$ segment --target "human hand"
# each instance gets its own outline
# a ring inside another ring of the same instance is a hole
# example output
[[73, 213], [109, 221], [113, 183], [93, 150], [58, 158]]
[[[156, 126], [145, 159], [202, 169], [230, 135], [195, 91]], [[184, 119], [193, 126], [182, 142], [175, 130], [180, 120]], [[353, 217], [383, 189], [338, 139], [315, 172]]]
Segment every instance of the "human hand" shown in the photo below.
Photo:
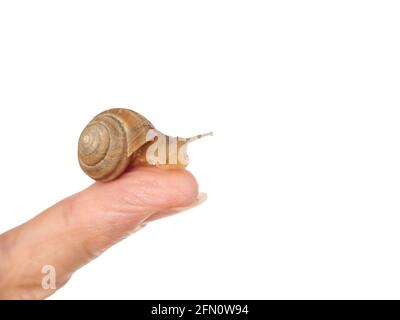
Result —
[[[44, 299], [66, 284], [74, 272], [95, 258], [108, 248], [144, 226], [149, 222], [193, 207], [204, 201], [205, 197], [198, 192], [198, 185], [195, 179], [187, 170], [165, 170], [149, 167], [139, 167], [128, 172], [116, 180], [106, 183], [96, 182], [86, 189], [59, 202], [22, 225], [0, 235], [0, 299]], [[56, 288], [42, 288], [43, 266], [52, 266], [56, 272]]]

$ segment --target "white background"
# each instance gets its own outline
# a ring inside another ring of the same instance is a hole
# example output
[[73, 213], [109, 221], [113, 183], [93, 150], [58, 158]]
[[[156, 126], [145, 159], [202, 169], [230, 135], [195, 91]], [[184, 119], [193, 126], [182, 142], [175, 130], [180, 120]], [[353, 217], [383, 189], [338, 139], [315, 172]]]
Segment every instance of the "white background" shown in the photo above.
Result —
[[199, 208], [152, 224], [116, 246], [75, 274], [67, 286], [54, 295], [53, 299], [108, 298], [138, 299], [179, 298], [274, 298], [400, 298], [400, 153], [399, 149], [400, 131], [400, 5], [398, 1], [90, 1], [14, 1], [0, 1], [0, 18], [1, 200], [0, 233], [21, 223], [61, 199], [92, 183], [79, 168], [76, 157], [77, 140], [83, 127], [98, 112], [111, 107], [128, 107], [142, 113], [166, 133], [184, 136], [214, 130], [215, 136], [192, 145], [190, 151], [192, 163], [189, 169], [197, 176], [202, 191], [209, 193], [209, 200]]

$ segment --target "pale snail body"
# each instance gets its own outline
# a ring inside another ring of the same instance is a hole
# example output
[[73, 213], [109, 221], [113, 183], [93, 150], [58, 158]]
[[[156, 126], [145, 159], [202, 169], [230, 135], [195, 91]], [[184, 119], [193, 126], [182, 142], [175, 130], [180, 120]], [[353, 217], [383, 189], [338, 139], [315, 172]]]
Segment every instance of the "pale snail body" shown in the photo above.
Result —
[[187, 162], [178, 160], [173, 163], [168, 162], [169, 158], [173, 157], [175, 153], [180, 153], [187, 157], [185, 148], [188, 143], [210, 134], [200, 135], [193, 138], [177, 140], [175, 150], [169, 147], [171, 151], [167, 153], [166, 163], [161, 163], [151, 160], [147, 155], [147, 151], [150, 147], [153, 141], [149, 141], [148, 135], [150, 131], [155, 133], [162, 140], [167, 142], [171, 139], [177, 139], [164, 135], [156, 130], [150, 121], [138, 113], [128, 109], [117, 108], [104, 111], [93, 118], [83, 131], [79, 139], [78, 150], [79, 163], [83, 171], [89, 176], [95, 180], [102, 181], [110, 181], [118, 177], [130, 166], [139, 166], [154, 165], [161, 168], [168, 169], [182, 169], [186, 167]]

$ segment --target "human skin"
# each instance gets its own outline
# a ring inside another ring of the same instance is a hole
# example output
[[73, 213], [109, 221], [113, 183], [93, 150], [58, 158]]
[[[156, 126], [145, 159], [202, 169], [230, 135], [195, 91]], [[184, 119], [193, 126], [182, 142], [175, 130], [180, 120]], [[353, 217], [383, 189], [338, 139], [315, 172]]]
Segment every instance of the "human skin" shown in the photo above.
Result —
[[[187, 209], [201, 203], [204, 199], [199, 193], [197, 183], [192, 174], [184, 170], [164, 170], [151, 167], [140, 167], [129, 171], [116, 180], [106, 183], [96, 182], [86, 189], [59, 202], [25, 223], [5, 233], [0, 236], [0, 299], [44, 299], [66, 284], [74, 272], [95, 258], [108, 248], [144, 226], [149, 222]], [[42, 284], [42, 268], [47, 265], [55, 266], [57, 289], [43, 289]]]

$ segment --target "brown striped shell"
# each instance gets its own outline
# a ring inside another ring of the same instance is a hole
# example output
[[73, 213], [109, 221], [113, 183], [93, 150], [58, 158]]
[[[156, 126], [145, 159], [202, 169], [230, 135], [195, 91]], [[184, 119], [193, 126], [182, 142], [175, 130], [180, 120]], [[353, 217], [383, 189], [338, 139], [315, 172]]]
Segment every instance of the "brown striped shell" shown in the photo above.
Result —
[[123, 173], [129, 165], [133, 156], [142, 146], [146, 144], [146, 135], [149, 130], [155, 128], [148, 120], [138, 113], [131, 110], [119, 108], [115, 108], [103, 112], [93, 118], [80, 135], [78, 146], [78, 153], [79, 163], [82, 169], [87, 175], [96, 180], [103, 181], [109, 181], [114, 179]]

